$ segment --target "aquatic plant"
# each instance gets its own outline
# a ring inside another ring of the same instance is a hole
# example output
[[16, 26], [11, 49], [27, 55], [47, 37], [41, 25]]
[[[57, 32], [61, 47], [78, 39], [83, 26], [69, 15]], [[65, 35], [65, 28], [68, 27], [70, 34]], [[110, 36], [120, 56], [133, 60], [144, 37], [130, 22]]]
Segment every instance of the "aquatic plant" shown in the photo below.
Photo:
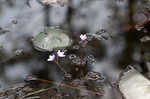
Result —
[[[93, 40], [95, 38], [98, 40], [103, 40], [103, 39], [107, 40], [110, 36], [109, 33], [108, 33], [103, 29], [100, 30], [95, 33], [91, 34], [89, 33], [81, 34], [76, 38], [80, 38], [81, 39], [73, 40], [77, 42], [73, 42], [72, 38], [70, 38], [67, 34], [67, 32], [59, 28], [55, 27], [47, 27], [44, 31], [36, 35], [33, 39], [33, 44], [36, 50], [41, 51], [47, 51], [51, 53], [48, 58], [47, 61], [50, 62], [54, 62], [64, 74], [64, 76], [69, 75], [70, 78], [71, 76], [64, 67], [61, 66], [60, 61], [66, 58], [68, 58], [65, 56], [68, 56], [69, 59], [65, 61], [69, 61], [71, 62], [67, 65], [74, 65], [69, 67], [71, 71], [70, 71], [73, 75], [73, 71], [76, 75], [77, 72], [80, 72], [78, 77], [82, 75], [83, 76], [85, 76], [86, 72], [85, 68], [87, 68], [86, 64], [87, 65], [90, 65], [94, 63], [95, 61], [94, 56], [90, 54], [89, 55], [85, 55], [84, 52], [86, 48], [87, 47], [89, 42]], [[74, 53], [75, 51], [76, 53], [76, 54]], [[69, 52], [69, 56], [68, 54]], [[64, 66], [64, 63], [63, 64]], [[76, 79], [76, 76], [75, 77]]]

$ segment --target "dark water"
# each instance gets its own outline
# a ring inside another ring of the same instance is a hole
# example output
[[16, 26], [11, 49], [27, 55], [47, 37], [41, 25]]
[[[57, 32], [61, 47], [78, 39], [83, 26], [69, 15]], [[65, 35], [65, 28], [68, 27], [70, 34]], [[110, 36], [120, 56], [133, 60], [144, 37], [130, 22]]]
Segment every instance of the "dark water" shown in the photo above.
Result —
[[[1, 87], [6, 87], [10, 85], [22, 82], [27, 75], [34, 75], [41, 78], [45, 79], [49, 79], [57, 81], [62, 81], [64, 76], [62, 72], [59, 69], [56, 64], [46, 61], [50, 53], [48, 52], [41, 52], [34, 49], [31, 38], [43, 30], [47, 26], [59, 26], [64, 29], [70, 32], [69, 34], [75, 41], [76, 37], [79, 41], [80, 34], [85, 33], [96, 33], [97, 30], [103, 29], [113, 37], [106, 40], [92, 40], [86, 47], [82, 49], [83, 54], [83, 58], [88, 56], [93, 55], [95, 63], [82, 68], [77, 71], [70, 65], [69, 60], [65, 59], [60, 60], [60, 64], [64, 67], [65, 70], [72, 73], [75, 78], [80, 78], [82, 70], [86, 73], [89, 71], [93, 71], [101, 73], [107, 80], [111, 82], [115, 82], [118, 78], [121, 71], [125, 67], [130, 64], [140, 65], [141, 58], [139, 38], [139, 32], [135, 30], [128, 30], [128, 26], [130, 23], [129, 11], [128, 4], [129, 4], [127, 0], [70, 0], [70, 6], [65, 5], [64, 7], [46, 6], [41, 5], [38, 1], [34, 0], [29, 0], [30, 6], [28, 4], [26, 0], [1, 0], [0, 3], [0, 66], [0, 83]], [[115, 99], [111, 98], [112, 94], [117, 94], [116, 90], [111, 89], [111, 87], [106, 85], [104, 89], [107, 94], [104, 97], [104, 99]], [[137, 2], [135, 5], [135, 13], [142, 11], [142, 7], [136, 8], [141, 3], [137, 0]], [[67, 55], [74, 54], [81, 56], [80, 50], [74, 52], [70, 51], [67, 52]], [[136, 15], [136, 21], [139, 21], [137, 17], [139, 14]], [[138, 70], [141, 70], [140, 66]]]

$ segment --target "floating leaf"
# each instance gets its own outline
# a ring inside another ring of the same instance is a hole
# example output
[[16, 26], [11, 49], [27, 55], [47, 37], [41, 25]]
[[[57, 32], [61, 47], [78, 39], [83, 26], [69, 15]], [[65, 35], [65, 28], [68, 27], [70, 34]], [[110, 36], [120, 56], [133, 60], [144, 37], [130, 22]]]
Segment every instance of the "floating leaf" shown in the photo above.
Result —
[[52, 28], [48, 28], [46, 29], [45, 30], [45, 31], [40, 33], [33, 38], [33, 43], [35, 48], [40, 51], [52, 51], [56, 49], [57, 50], [59, 49], [60, 50], [65, 48], [71, 45], [71, 40], [67, 34], [66, 33], [66, 32], [60, 29]]

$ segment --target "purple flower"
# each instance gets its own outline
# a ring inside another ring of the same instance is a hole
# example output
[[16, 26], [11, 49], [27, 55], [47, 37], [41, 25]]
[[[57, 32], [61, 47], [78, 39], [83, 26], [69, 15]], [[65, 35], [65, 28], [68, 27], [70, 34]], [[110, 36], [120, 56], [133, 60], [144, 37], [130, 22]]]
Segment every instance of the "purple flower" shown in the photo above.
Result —
[[85, 33], [84, 35], [82, 34], [81, 33], [80, 38], [83, 42], [84, 41], [88, 38], [87, 37]]
[[57, 52], [57, 55], [60, 57], [65, 57], [66, 55], [65, 56], [63, 50], [62, 53], [59, 49]]
[[48, 57], [47, 61], [54, 61], [55, 57], [55, 55], [49, 55], [49, 59]]

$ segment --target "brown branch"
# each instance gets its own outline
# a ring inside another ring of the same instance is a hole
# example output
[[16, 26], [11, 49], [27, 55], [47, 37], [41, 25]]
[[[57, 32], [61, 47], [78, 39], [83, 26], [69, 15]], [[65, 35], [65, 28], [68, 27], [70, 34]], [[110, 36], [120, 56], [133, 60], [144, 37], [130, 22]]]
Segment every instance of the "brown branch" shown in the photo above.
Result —
[[101, 96], [104, 94], [102, 93], [101, 93], [89, 90], [85, 89], [82, 89], [74, 86], [68, 85], [64, 83], [59, 82], [61, 83], [58, 82], [46, 80], [41, 79], [37, 78], [35, 79], [38, 80], [42, 82], [45, 82], [50, 84], [54, 84], [58, 86], [62, 86], [73, 89], [80, 91], [82, 91], [87, 92], [91, 94], [95, 94]]

